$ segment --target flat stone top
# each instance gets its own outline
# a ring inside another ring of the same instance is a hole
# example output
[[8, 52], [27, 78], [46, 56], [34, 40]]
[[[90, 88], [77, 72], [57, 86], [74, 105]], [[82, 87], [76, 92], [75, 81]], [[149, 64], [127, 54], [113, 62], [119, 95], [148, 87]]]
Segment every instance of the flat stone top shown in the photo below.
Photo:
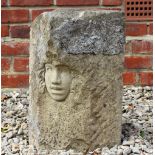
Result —
[[53, 47], [58, 50], [66, 53], [73, 54], [96, 54], [100, 53], [108, 55], [118, 54], [123, 52], [124, 50], [123, 46], [125, 42], [124, 29], [124, 15], [123, 13], [118, 11], [92, 10], [69, 9], [57, 9], [57, 10], [50, 12], [44, 13], [35, 20], [34, 22], [38, 22], [38, 20], [42, 19], [43, 17], [44, 21], [49, 20], [50, 24], [50, 41]]

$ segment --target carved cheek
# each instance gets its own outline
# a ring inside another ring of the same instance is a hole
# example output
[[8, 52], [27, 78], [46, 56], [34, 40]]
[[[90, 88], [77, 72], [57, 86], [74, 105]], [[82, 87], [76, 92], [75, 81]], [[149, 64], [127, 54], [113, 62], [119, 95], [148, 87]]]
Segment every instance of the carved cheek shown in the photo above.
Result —
[[51, 75], [50, 71], [46, 71], [45, 76], [45, 82], [46, 84], [50, 84], [51, 78], [50, 80]]
[[63, 80], [62, 80], [64, 85], [66, 88], [67, 89], [71, 88], [70, 87], [71, 81], [72, 80], [71, 77], [70, 73], [66, 72], [61, 75]]

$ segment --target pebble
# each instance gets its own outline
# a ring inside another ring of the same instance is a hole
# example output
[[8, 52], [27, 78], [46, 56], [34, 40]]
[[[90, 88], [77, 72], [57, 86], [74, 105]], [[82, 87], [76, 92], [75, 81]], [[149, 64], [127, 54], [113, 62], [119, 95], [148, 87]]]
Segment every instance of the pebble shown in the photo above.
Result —
[[19, 144], [17, 144], [13, 143], [12, 146], [12, 153], [16, 153], [20, 151], [19, 148]]
[[6, 134], [6, 136], [8, 139], [12, 138], [14, 134], [13, 133], [11, 130], [10, 132]]
[[4, 137], [2, 142], [2, 146], [4, 146], [8, 145], [9, 141], [8, 143], [7, 137]]
[[128, 145], [126, 146], [134, 145], [134, 141], [123, 141], [123, 144], [121, 145]]
[[131, 152], [132, 151], [130, 147], [128, 147], [123, 150], [123, 155], [129, 155]]
[[8, 143], [11, 143], [9, 144], [13, 143], [13, 139], [8, 139]]
[[140, 152], [139, 148], [133, 147], [132, 150], [133, 153], [136, 154], [140, 154]]
[[15, 113], [13, 111], [9, 111], [6, 113], [6, 117], [13, 117], [11, 116]]
[[21, 141], [17, 138], [13, 138], [13, 142], [17, 144], [18, 143]]
[[116, 145], [110, 149], [110, 151], [116, 153], [117, 151], [118, 146]]
[[141, 140], [140, 139], [136, 139], [135, 141], [136, 143], [140, 143]]
[[117, 155], [123, 155], [123, 149], [118, 149], [117, 151]]
[[147, 149], [149, 148], [145, 148], [144, 151], [151, 154], [152, 152], [153, 154], [153, 150]]
[[[153, 151], [153, 99], [152, 95], [153, 91], [152, 87], [146, 86], [147, 87], [142, 87], [124, 86], [123, 90], [122, 107], [122, 133], [121, 138], [122, 136], [122, 141], [119, 146], [115, 145], [114, 147], [110, 148], [106, 147], [100, 148], [88, 153], [87, 155], [129, 155], [152, 155]], [[29, 154], [30, 149], [28, 139], [28, 118], [27, 118], [29, 102], [28, 103], [29, 94], [27, 90], [21, 90], [6, 92], [2, 91], [2, 95], [7, 97], [3, 99], [1, 104], [2, 128], [2, 132], [1, 136], [2, 142], [2, 150], [1, 154], [4, 155], [8, 154], [8, 149], [14, 155], [24, 155]], [[52, 151], [51, 155], [83, 155], [82, 153], [78, 153], [73, 150], [67, 150], [69, 151], [61, 150], [57, 150], [53, 152]], [[35, 152], [34, 148], [31, 149]]]
[[27, 127], [27, 122], [26, 124], [25, 122], [21, 124], [21, 128], [24, 130], [25, 129], [27, 129], [28, 125]]
[[24, 134], [23, 133], [23, 129], [21, 127], [18, 131], [18, 135]]

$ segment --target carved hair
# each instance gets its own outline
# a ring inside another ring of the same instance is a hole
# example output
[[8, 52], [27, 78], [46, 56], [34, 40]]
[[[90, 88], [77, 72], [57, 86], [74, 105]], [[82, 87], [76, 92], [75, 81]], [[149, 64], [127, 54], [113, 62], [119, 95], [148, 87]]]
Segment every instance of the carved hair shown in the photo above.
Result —
[[52, 52], [48, 51], [46, 53], [46, 58], [39, 66], [37, 70], [37, 80], [39, 88], [39, 92], [42, 93], [46, 92], [45, 91], [46, 86], [45, 83], [45, 64], [50, 63], [52, 63], [53, 60], [57, 59], [58, 55], [57, 56], [56, 52]]
[[44, 93], [45, 91], [45, 86], [46, 88], [45, 81], [45, 64], [38, 70], [37, 75], [37, 82], [39, 87], [39, 91], [40, 93]]

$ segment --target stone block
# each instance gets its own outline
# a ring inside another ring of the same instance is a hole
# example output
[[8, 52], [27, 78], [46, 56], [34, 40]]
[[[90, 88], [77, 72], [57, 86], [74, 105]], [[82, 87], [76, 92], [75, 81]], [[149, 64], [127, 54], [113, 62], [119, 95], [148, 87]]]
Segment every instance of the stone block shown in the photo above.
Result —
[[122, 12], [106, 11], [80, 10], [75, 9], [62, 9], [42, 14], [34, 20], [31, 28], [30, 39], [30, 102], [29, 116], [30, 120], [29, 124], [30, 132], [30, 144], [34, 145], [39, 150], [46, 150], [50, 152], [54, 150], [67, 150], [72, 149], [81, 152], [87, 152], [88, 150], [92, 150], [98, 147], [108, 146], [111, 147], [116, 144], [120, 144], [121, 134], [121, 111], [123, 56], [125, 39], [124, 36], [124, 18]]

